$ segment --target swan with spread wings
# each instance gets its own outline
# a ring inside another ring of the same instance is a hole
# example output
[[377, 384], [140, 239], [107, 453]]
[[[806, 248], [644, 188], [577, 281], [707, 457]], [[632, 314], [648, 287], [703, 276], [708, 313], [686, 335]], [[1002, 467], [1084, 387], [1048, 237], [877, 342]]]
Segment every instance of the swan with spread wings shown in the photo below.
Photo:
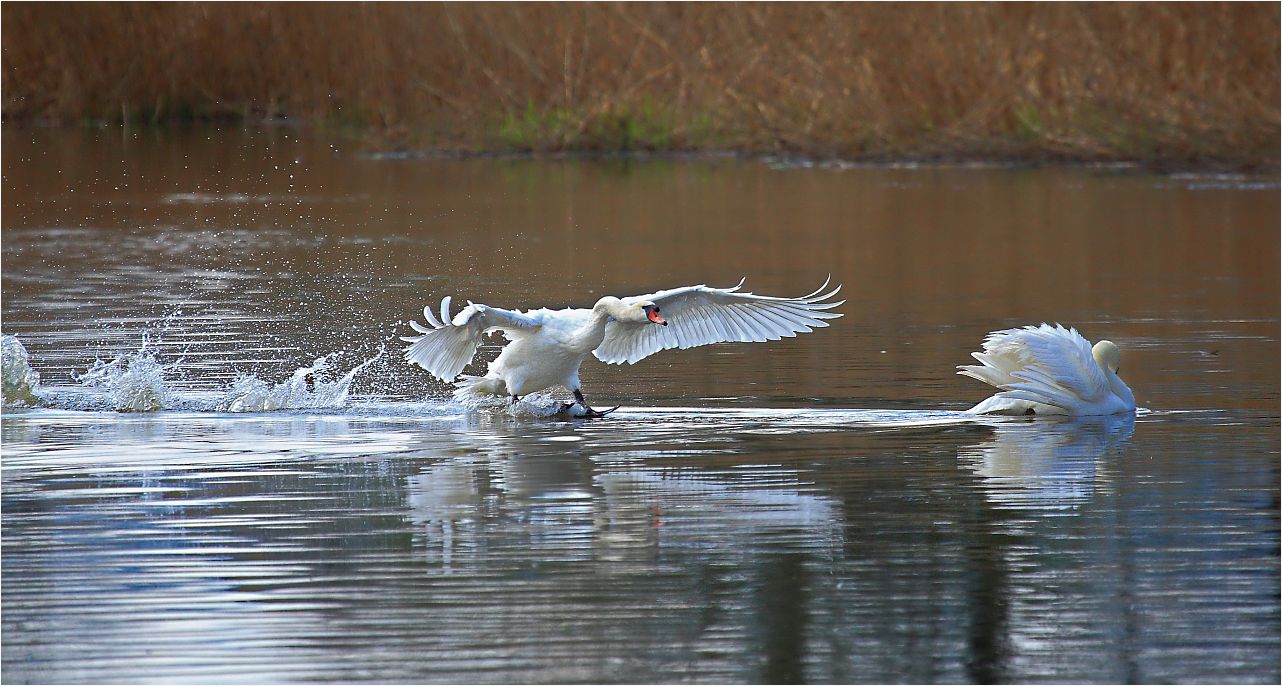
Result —
[[[839, 285], [828, 291], [829, 281], [811, 294], [796, 298], [771, 297], [742, 292], [743, 281], [731, 288], [717, 288], [695, 285], [624, 298], [605, 296], [590, 309], [534, 310], [520, 312], [470, 302], [459, 312], [451, 317], [449, 295], [442, 300], [439, 319], [430, 306], [423, 309], [426, 324], [409, 323], [419, 336], [401, 338], [410, 344], [404, 358], [445, 382], [457, 381], [455, 395], [493, 395], [509, 397], [515, 404], [522, 396], [559, 385], [571, 390], [584, 417], [600, 417], [610, 412], [591, 409], [582, 392], [578, 369], [589, 354], [609, 364], [635, 363], [662, 350], [731, 342], [760, 342], [778, 340], [829, 325], [824, 321], [842, 316], [830, 310], [845, 302], [830, 300], [841, 290]], [[473, 358], [485, 334], [502, 332], [509, 342], [483, 376], [459, 376]]]

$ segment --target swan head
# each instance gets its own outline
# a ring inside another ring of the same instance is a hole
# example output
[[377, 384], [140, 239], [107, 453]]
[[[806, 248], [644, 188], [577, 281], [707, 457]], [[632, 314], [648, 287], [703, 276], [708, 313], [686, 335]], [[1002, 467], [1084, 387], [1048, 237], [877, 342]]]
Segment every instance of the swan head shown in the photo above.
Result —
[[660, 309], [658, 305], [649, 301], [643, 301], [631, 304], [626, 304], [618, 298], [611, 296], [602, 297], [595, 305], [593, 309], [607, 314], [617, 321], [642, 324], [648, 322], [667, 326], [667, 322], [660, 314]]
[[1116, 375], [1120, 368], [1120, 350], [1113, 342], [1106, 340], [1101, 340], [1092, 347], [1092, 356], [1100, 367]]
[[647, 301], [639, 304], [648, 321], [664, 326], [668, 325], [667, 321], [660, 315], [660, 309], [658, 305], [652, 302]]

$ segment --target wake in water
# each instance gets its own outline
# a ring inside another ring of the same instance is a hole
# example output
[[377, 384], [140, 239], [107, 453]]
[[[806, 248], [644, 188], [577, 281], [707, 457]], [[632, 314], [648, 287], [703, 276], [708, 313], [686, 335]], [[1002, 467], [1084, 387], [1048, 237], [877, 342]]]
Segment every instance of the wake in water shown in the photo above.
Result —
[[[295, 370], [287, 379], [273, 383], [252, 374], [240, 374], [224, 388], [213, 393], [180, 390], [184, 359], [162, 363], [152, 331], [146, 331], [140, 347], [108, 361], [98, 359], [83, 373], [71, 373], [78, 387], [42, 387], [39, 373], [31, 367], [28, 351], [16, 336], [3, 334], [3, 406], [7, 409], [35, 407], [85, 411], [152, 412], [166, 410], [244, 413], [347, 408], [349, 404], [351, 388], [358, 375], [385, 357], [385, 347], [348, 370], [338, 365], [342, 353], [331, 353]], [[518, 418], [545, 418], [565, 414], [564, 404], [552, 390], [529, 395], [513, 406], [504, 398], [476, 397], [465, 403], [444, 403], [466, 411], [506, 414]], [[155, 331], [163, 336], [163, 328]]]
[[175, 388], [183, 360], [166, 363], [159, 362], [149, 333], [144, 333], [142, 345], [138, 350], [123, 354], [110, 361], [97, 360], [85, 373], [72, 375], [80, 388], [48, 388], [40, 385], [40, 376], [30, 365], [29, 355], [19, 339], [12, 335], [3, 335], [3, 404], [5, 408], [50, 407], [61, 409], [130, 412], [173, 410], [229, 412], [261, 412], [310, 409], [337, 409], [347, 405], [352, 384], [358, 374], [384, 356], [386, 350], [381, 347], [377, 353], [347, 371], [335, 368], [340, 353], [332, 353], [296, 370], [284, 381], [271, 383], [251, 374], [241, 374], [222, 391], [211, 394], [184, 393]]

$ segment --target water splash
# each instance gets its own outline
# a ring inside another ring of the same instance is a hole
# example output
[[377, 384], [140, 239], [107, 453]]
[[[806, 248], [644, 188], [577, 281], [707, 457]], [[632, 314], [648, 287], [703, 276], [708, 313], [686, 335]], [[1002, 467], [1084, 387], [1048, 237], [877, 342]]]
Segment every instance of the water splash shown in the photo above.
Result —
[[136, 412], [169, 410], [229, 412], [263, 412], [312, 409], [340, 409], [348, 404], [352, 385], [357, 375], [385, 356], [385, 346], [359, 364], [345, 371], [337, 363], [343, 352], [335, 352], [317, 359], [310, 365], [298, 368], [283, 382], [271, 383], [252, 374], [240, 374], [225, 389], [212, 393], [183, 390], [183, 359], [162, 363], [152, 334], [163, 335], [173, 315], [158, 328], [145, 331], [140, 348], [121, 354], [110, 361], [96, 360], [84, 373], [71, 375], [80, 387], [38, 388], [39, 376], [28, 364], [26, 351], [16, 337], [4, 336], [4, 406], [40, 405], [73, 410]]
[[8, 407], [34, 406], [43, 404], [43, 394], [39, 386], [40, 382], [39, 374], [30, 366], [28, 352], [16, 336], [7, 334], [0, 337], [3, 381], [3, 406]]
[[111, 409], [121, 412], [145, 412], [169, 409], [174, 406], [174, 394], [166, 381], [166, 376], [180, 367], [182, 359], [168, 364], [160, 363], [153, 352], [148, 332], [144, 332], [140, 350], [122, 355], [109, 362], [98, 360], [83, 374], [73, 374], [73, 378], [84, 387], [106, 391]]
[[582, 407], [576, 404], [567, 413], [565, 401], [561, 397], [556, 388], [544, 390], [524, 396], [518, 403], [511, 403], [509, 397], [479, 393], [454, 393], [454, 399], [467, 411], [480, 412], [505, 413], [517, 418], [547, 418], [562, 414], [568, 417], [582, 416], [583, 412]]
[[227, 412], [257, 412], [304, 409], [339, 408], [347, 404], [351, 385], [357, 374], [374, 363], [384, 355], [386, 349], [381, 347], [375, 355], [340, 376], [336, 376], [332, 361], [340, 354], [334, 353], [318, 359], [310, 366], [297, 369], [288, 380], [272, 385], [252, 375], [241, 375], [234, 380], [212, 409]]
[[514, 405], [510, 405], [508, 409], [509, 413], [517, 417], [546, 418], [561, 413], [565, 408], [565, 404], [554, 389], [549, 389], [528, 395]]

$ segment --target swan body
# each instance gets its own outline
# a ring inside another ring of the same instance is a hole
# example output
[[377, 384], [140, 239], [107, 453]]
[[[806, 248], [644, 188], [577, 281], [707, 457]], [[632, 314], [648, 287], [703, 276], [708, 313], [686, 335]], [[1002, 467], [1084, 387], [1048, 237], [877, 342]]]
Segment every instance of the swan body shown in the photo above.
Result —
[[723, 342], [759, 342], [777, 340], [828, 325], [825, 321], [842, 315], [827, 311], [845, 302], [829, 300], [840, 291], [840, 285], [825, 293], [829, 282], [811, 294], [797, 298], [763, 296], [741, 291], [742, 283], [730, 288], [713, 288], [702, 284], [623, 298], [608, 296], [599, 299], [591, 309], [533, 310], [524, 312], [471, 303], [451, 318], [449, 295], [442, 299], [439, 319], [429, 306], [423, 310], [427, 325], [409, 322], [419, 336], [401, 338], [410, 344], [404, 358], [445, 382], [454, 382], [473, 358], [485, 334], [500, 332], [510, 341], [482, 376], [464, 376], [457, 381], [456, 397], [485, 394], [518, 398], [559, 385], [570, 389], [589, 416], [597, 416], [583, 398], [578, 369], [590, 354], [609, 364], [634, 363], [664, 349], [682, 349]]
[[1074, 329], [1042, 324], [992, 332], [985, 339], [983, 352], [972, 353], [979, 365], [960, 365], [958, 373], [997, 387], [1000, 391], [968, 410], [973, 413], [1018, 415], [1033, 414], [1050, 414], [1084, 416], [1111, 415], [1135, 412], [1136, 406], [1133, 393], [1119, 375], [1120, 351], [1111, 341], [1101, 340], [1093, 346]]

